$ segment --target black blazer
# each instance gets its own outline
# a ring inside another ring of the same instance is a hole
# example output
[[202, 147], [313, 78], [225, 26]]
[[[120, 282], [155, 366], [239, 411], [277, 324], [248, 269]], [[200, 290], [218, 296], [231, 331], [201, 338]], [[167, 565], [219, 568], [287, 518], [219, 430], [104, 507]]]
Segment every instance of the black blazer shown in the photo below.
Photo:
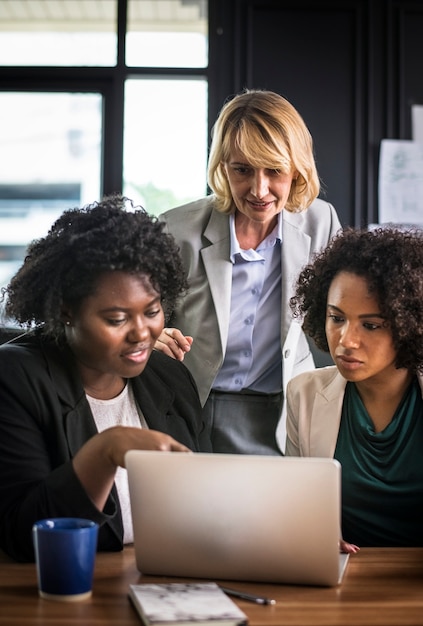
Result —
[[[31, 533], [33, 523], [38, 519], [69, 516], [89, 518], [100, 524], [98, 550], [120, 550], [123, 546], [123, 528], [116, 488], [113, 488], [103, 512], [97, 510], [83, 488], [73, 470], [71, 459], [87, 440], [97, 432], [96, 427], [73, 356], [68, 348], [61, 348], [31, 333], [25, 337], [0, 346], [0, 547], [16, 560], [30, 560], [34, 558]], [[211, 452], [211, 444], [201, 422], [201, 408], [195, 384], [186, 367], [182, 363], [154, 351], [143, 373], [132, 380], [135, 398], [150, 428], [167, 433], [194, 451]]]

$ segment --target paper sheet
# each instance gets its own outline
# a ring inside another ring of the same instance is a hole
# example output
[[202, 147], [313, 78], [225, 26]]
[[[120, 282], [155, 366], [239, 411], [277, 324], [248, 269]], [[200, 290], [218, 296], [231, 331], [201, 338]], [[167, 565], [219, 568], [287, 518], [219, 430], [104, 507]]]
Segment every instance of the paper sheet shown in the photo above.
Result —
[[412, 125], [412, 139], [415, 141], [423, 142], [423, 105], [414, 105], [411, 107]]
[[404, 225], [423, 225], [423, 142], [385, 139], [381, 143], [379, 174], [379, 224], [392, 223]]

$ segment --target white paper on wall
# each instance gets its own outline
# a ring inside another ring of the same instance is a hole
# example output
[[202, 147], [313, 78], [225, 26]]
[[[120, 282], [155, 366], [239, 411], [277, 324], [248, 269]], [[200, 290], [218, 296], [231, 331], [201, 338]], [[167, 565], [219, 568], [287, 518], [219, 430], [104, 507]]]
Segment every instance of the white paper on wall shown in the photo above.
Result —
[[411, 109], [412, 129], [412, 138], [414, 141], [423, 142], [423, 105], [412, 105]]
[[381, 142], [379, 173], [379, 224], [392, 223], [406, 225], [423, 225], [423, 142], [404, 140], [396, 140], [386, 139]]

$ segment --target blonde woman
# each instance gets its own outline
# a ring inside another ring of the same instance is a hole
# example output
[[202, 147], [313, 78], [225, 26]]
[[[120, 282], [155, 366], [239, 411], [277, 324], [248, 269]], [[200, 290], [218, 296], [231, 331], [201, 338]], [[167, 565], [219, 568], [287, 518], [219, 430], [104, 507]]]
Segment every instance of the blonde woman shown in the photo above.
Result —
[[298, 323], [292, 323], [289, 302], [297, 274], [316, 252], [325, 247], [340, 225], [334, 206], [316, 198], [319, 192], [319, 180], [314, 160], [312, 138], [301, 116], [285, 98], [271, 91], [244, 91], [225, 104], [214, 127], [208, 170], [209, 184], [214, 193], [207, 197], [167, 212], [161, 216], [179, 246], [189, 283], [189, 292], [174, 312], [168, 325], [156, 344], [156, 348], [186, 363], [196, 381], [215, 452], [281, 455], [283, 451], [285, 432], [283, 409], [284, 387], [292, 375], [315, 367], [308, 343]]

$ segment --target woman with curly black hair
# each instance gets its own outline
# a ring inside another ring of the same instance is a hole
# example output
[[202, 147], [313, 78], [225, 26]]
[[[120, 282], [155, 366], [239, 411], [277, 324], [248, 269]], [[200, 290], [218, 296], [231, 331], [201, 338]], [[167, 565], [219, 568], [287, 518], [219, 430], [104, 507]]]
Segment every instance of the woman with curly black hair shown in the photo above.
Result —
[[335, 365], [299, 375], [289, 383], [287, 394], [287, 455], [334, 457], [342, 464], [342, 550], [355, 553], [359, 546], [423, 546], [423, 375], [423, 233], [419, 231], [403, 231], [390, 227], [368, 231], [348, 229], [334, 239], [331, 245], [301, 272], [291, 306], [295, 315], [303, 319], [303, 328], [320, 349], [330, 352]]
[[100, 524], [98, 550], [118, 550], [133, 539], [124, 456], [128, 449], [149, 449], [173, 451], [210, 451], [210, 446], [199, 422], [201, 407], [193, 378], [183, 364], [152, 349], [164, 326], [165, 319], [186, 287], [186, 280], [176, 244], [171, 236], [163, 232], [163, 224], [117, 194], [85, 208], [65, 211], [45, 237], [31, 243], [23, 265], [4, 291], [7, 315], [29, 330], [24, 335], [0, 347], [0, 547], [17, 560], [33, 560], [31, 529], [36, 520], [48, 517], [88, 517]]

